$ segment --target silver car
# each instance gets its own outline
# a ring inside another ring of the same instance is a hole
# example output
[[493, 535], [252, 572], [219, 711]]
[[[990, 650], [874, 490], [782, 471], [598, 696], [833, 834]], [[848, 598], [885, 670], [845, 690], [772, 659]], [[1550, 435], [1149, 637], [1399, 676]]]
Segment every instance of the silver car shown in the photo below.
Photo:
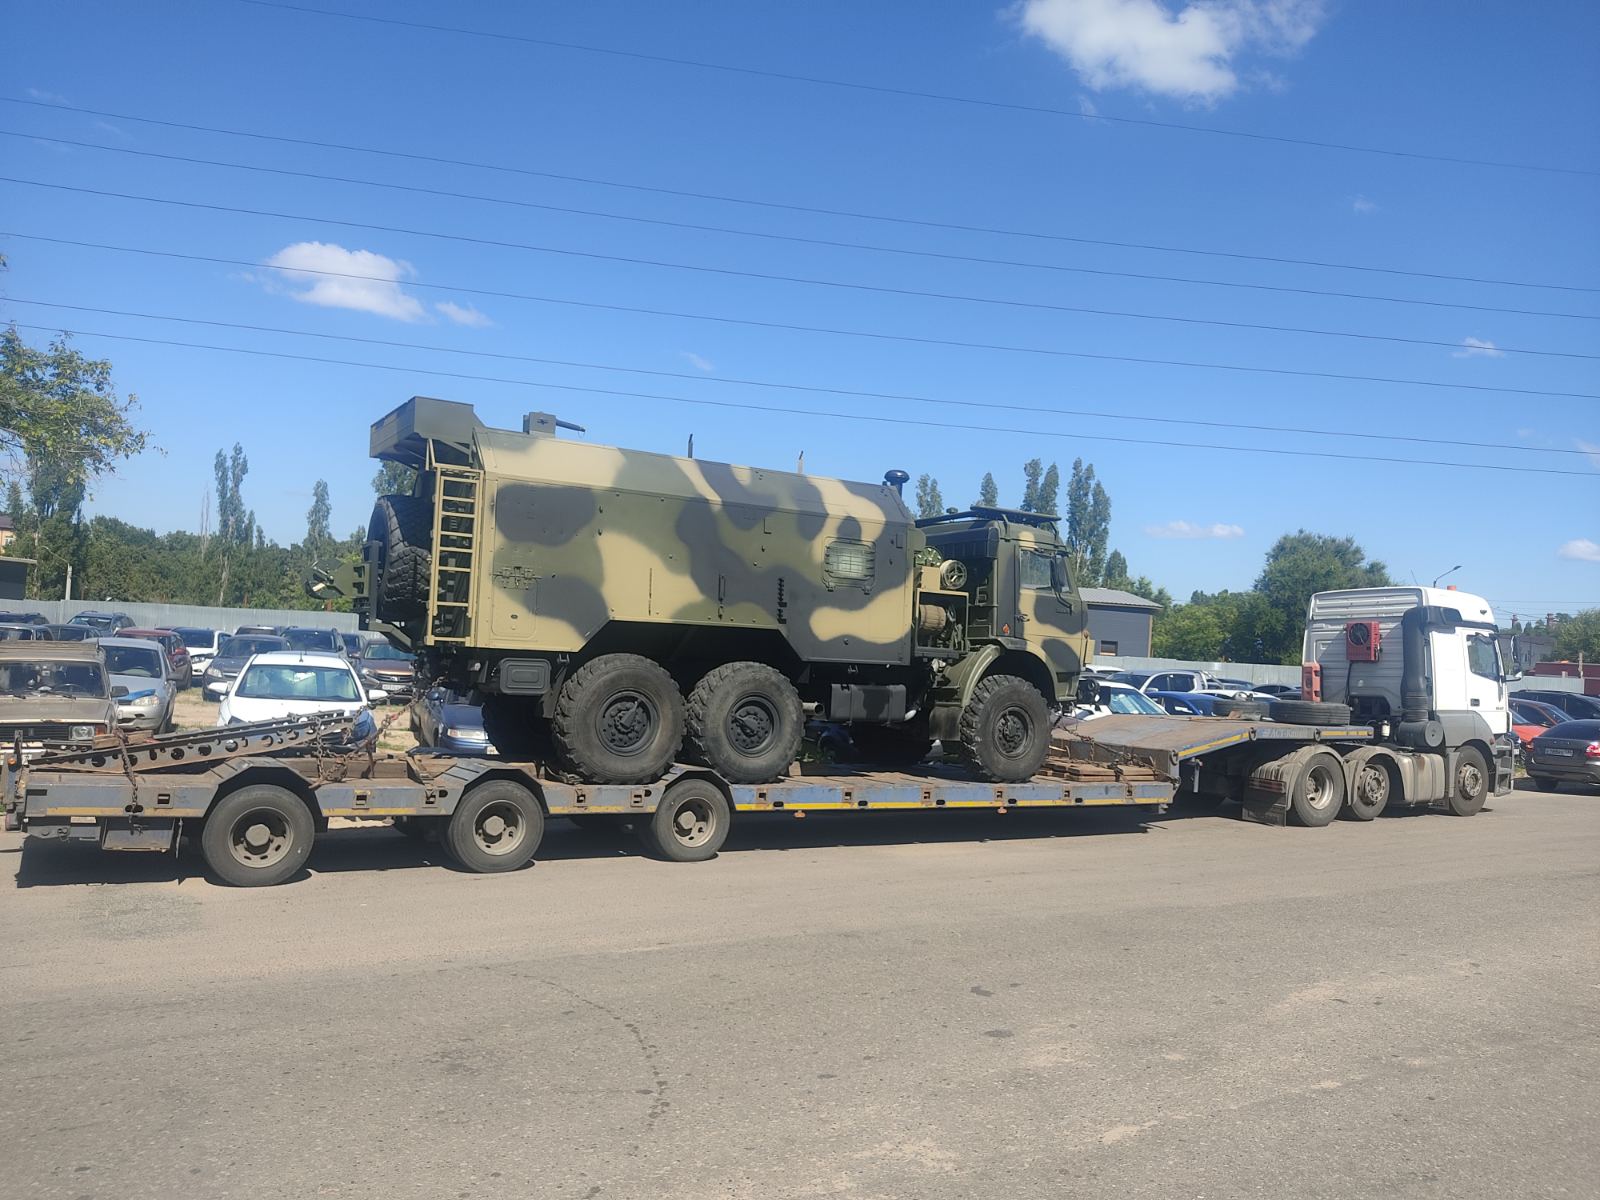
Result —
[[[109, 637], [99, 639], [99, 645], [104, 655], [117, 706], [119, 728], [162, 733], [171, 729], [177, 689], [165, 651], [161, 644], [147, 639]], [[117, 688], [126, 688], [126, 694], [117, 695]]]

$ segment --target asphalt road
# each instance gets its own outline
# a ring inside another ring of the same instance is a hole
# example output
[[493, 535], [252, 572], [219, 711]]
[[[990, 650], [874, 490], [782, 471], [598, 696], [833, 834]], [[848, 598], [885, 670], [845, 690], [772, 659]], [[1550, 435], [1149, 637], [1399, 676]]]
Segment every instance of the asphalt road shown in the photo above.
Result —
[[307, 877], [272, 891], [212, 887], [192, 863], [2, 841], [1, 1192], [20, 1197], [698, 1198], [703, 1197], [1481, 1197], [1594, 1196], [1600, 1175], [1600, 797], [1520, 792], [1472, 820], [1425, 814], [1313, 831], [1260, 828], [1210, 816], [1166, 817], [1143, 829], [1109, 813], [920, 814], [748, 820], [716, 862], [669, 866], [553, 821], [543, 862], [511, 877], [471, 877], [428, 862], [427, 852], [388, 830], [334, 831], [318, 849]]

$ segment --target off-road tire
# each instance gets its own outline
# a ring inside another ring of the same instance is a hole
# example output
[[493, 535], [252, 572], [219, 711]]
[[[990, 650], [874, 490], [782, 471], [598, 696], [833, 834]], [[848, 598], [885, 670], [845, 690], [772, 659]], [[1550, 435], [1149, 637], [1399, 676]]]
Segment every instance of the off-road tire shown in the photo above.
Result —
[[854, 750], [853, 761], [865, 765], [884, 767], [911, 767], [923, 761], [932, 749], [933, 740], [928, 734], [926, 725], [920, 722], [911, 726], [896, 726], [876, 724], [855, 724], [850, 727], [849, 733]]
[[1457, 753], [1455, 767], [1450, 779], [1447, 801], [1450, 812], [1458, 816], [1472, 816], [1481, 811], [1488, 797], [1493, 778], [1484, 755], [1475, 746], [1463, 746]]
[[726, 796], [718, 786], [704, 779], [689, 778], [680, 780], [667, 788], [653, 815], [637, 826], [640, 839], [648, 853], [654, 857], [674, 862], [696, 862], [714, 858], [726, 840], [731, 825], [732, 811]]
[[1289, 815], [1296, 824], [1314, 828], [1326, 826], [1336, 818], [1345, 806], [1346, 786], [1343, 764], [1339, 757], [1331, 751], [1322, 751], [1308, 757], [1292, 781], [1289, 803]]
[[579, 668], [565, 681], [559, 693], [551, 731], [557, 755], [566, 766], [583, 779], [599, 783], [650, 783], [661, 778], [678, 754], [684, 737], [684, 702], [671, 675], [655, 662], [637, 655], [619, 653], [600, 656]]
[[799, 752], [805, 729], [804, 710], [797, 690], [788, 678], [772, 666], [754, 662], [735, 662], [712, 669], [692, 689], [686, 707], [686, 754], [694, 761], [704, 763], [730, 782], [746, 784], [769, 782], [783, 778]]
[[429, 544], [433, 514], [427, 499], [402, 495], [381, 496], [376, 501], [369, 526], [368, 538], [381, 544], [380, 556], [372, 582], [373, 611], [379, 619], [398, 623], [424, 614], [427, 608], [431, 559]]
[[1317, 726], [1337, 726], [1348, 725], [1351, 720], [1350, 706], [1343, 704], [1293, 700], [1274, 700], [1270, 706], [1270, 716], [1275, 721], [1281, 723]]
[[1231, 716], [1236, 718], [1255, 719], [1265, 718], [1269, 712], [1268, 706], [1262, 702], [1234, 699], [1218, 699], [1213, 702], [1213, 716]]
[[210, 871], [220, 882], [237, 887], [271, 886], [289, 880], [302, 869], [310, 853], [315, 834], [315, 821], [305, 803], [290, 790], [273, 784], [257, 784], [238, 789], [217, 802], [204, 821], [199, 840], [202, 855]]
[[1050, 751], [1052, 724], [1049, 707], [1040, 691], [1021, 677], [994, 674], [979, 682], [960, 718], [961, 750], [982, 777], [997, 782], [1024, 782], [1038, 773]]
[[509, 780], [492, 779], [469, 790], [462, 798], [446, 825], [443, 843], [450, 856], [464, 869], [477, 873], [500, 873], [519, 869], [532, 860], [543, 835], [544, 815], [538, 800], [528, 788]]

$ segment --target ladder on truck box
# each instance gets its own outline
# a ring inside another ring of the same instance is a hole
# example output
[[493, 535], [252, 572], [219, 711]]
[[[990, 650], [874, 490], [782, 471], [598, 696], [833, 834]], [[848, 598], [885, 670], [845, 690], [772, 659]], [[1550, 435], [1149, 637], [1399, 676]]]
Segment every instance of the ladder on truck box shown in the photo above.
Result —
[[472, 588], [480, 538], [483, 473], [477, 469], [437, 462], [430, 439], [426, 467], [435, 480], [428, 600], [427, 628], [430, 640], [436, 644], [467, 644], [471, 634]]

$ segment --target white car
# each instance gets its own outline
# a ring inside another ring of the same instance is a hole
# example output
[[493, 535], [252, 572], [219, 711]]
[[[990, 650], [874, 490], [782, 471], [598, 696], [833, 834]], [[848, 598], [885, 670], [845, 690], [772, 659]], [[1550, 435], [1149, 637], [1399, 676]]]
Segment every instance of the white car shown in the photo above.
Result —
[[1110, 715], [1166, 716], [1165, 710], [1137, 689], [1125, 683], [1106, 680], [1096, 680], [1097, 688], [1095, 700], [1091, 703], [1080, 699], [1073, 709], [1070, 720], [1087, 721]]
[[337, 713], [364, 714], [365, 720], [357, 720], [356, 740], [363, 740], [369, 729], [375, 729], [369, 706], [387, 698], [382, 689], [366, 689], [343, 654], [288, 651], [274, 651], [253, 655], [231, 683], [207, 685], [223, 691], [217, 719], [217, 725], [243, 724], [300, 716]]

